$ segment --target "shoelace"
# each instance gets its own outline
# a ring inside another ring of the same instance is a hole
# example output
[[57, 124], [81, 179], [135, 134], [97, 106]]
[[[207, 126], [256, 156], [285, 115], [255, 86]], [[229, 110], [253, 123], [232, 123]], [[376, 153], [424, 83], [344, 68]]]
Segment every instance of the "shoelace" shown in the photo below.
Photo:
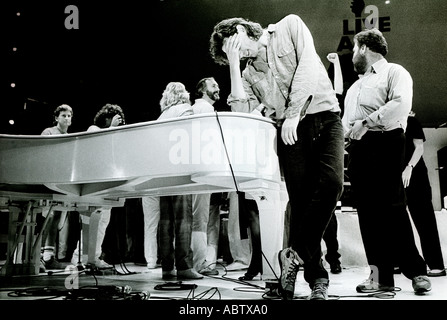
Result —
[[286, 283], [289, 285], [294, 285], [294, 284], [296, 280], [297, 273], [299, 266], [299, 262], [295, 259], [291, 259], [292, 261], [287, 272], [286, 279]]
[[321, 295], [325, 296], [326, 294], [326, 286], [322, 283], [318, 283], [314, 285], [311, 295], [313, 297]]

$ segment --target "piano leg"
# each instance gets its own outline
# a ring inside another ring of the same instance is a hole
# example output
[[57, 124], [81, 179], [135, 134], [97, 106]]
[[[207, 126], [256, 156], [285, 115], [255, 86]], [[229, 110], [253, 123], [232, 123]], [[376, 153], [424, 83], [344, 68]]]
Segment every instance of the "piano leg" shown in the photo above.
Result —
[[261, 246], [263, 254], [263, 266], [262, 280], [279, 280], [280, 272], [279, 262], [277, 256], [278, 252], [283, 248], [284, 222], [284, 218], [287, 201], [287, 193], [284, 191], [271, 191], [249, 192], [256, 202], [258, 206], [260, 223], [261, 242]]
[[99, 217], [96, 210], [89, 210], [80, 212], [82, 225], [82, 232], [81, 245], [80, 260], [82, 264], [90, 264], [94, 265], [94, 253], [96, 245], [97, 239], [97, 232]]
[[96, 209], [92, 211], [91, 210], [81, 213], [82, 223], [82, 256], [85, 258], [81, 260], [86, 262], [88, 264], [95, 265], [99, 256], [104, 236], [105, 231], [100, 225], [104, 223], [107, 225], [110, 218], [110, 209], [106, 209], [102, 208], [98, 209], [94, 208]]
[[[7, 255], [7, 259], [1, 270], [1, 275], [5, 276], [22, 275], [35, 275], [39, 274], [41, 242], [41, 233], [36, 238], [35, 233], [37, 212], [36, 212], [33, 201], [29, 201], [25, 211], [22, 206], [11, 205], [8, 207], [9, 213], [8, 240]], [[45, 223], [41, 228], [45, 230]], [[23, 253], [23, 249], [26, 251]]]

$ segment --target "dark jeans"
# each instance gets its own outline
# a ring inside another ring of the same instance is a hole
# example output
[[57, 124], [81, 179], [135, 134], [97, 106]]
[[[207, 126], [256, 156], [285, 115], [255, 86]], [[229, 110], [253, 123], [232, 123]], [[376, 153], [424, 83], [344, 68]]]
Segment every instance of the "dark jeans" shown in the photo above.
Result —
[[163, 272], [173, 270], [175, 265], [177, 270], [180, 271], [193, 268], [193, 253], [191, 247], [192, 223], [192, 195], [180, 195], [178, 196], [164, 196], [160, 197], [160, 220], [159, 224], [160, 240], [160, 257]]
[[401, 176], [403, 167], [405, 138], [403, 130], [397, 129], [389, 132], [368, 132], [359, 140], [352, 140], [349, 151], [350, 159], [348, 170], [354, 197], [356, 198], [360, 230], [368, 263], [371, 267], [371, 276], [373, 280], [387, 286], [394, 286], [394, 265], [396, 261], [402, 272], [407, 278], [411, 279], [417, 275], [427, 275], [425, 262], [420, 255], [416, 246], [411, 224], [406, 208], [405, 195]]
[[330, 265], [340, 263], [339, 259], [341, 256], [339, 252], [338, 253], [339, 247], [339, 243], [337, 238], [338, 224], [337, 218], [335, 214], [333, 214], [323, 236], [323, 239], [325, 243], [327, 250], [325, 257], [325, 259]]
[[255, 276], [263, 271], [262, 266], [262, 255], [261, 238], [260, 227], [259, 212], [256, 201], [251, 199], [245, 199], [245, 193], [241, 193], [239, 199], [239, 213], [240, 217], [247, 219], [250, 235], [252, 254], [249, 266], [246, 273]]
[[322, 262], [321, 241], [326, 228], [334, 212], [343, 190], [344, 168], [344, 135], [340, 117], [338, 113], [328, 112], [323, 112], [316, 114], [310, 114], [300, 121], [298, 128], [298, 141], [293, 145], [285, 145], [282, 141], [280, 127], [278, 131], [278, 146], [279, 158], [283, 171], [291, 208], [290, 225], [289, 233], [291, 246], [304, 261], [304, 278], [311, 288], [316, 279], [329, 279], [328, 273], [323, 266]]
[[444, 269], [444, 263], [435, 213], [432, 201], [432, 193], [429, 179], [425, 163], [419, 163], [413, 170], [409, 186], [405, 189], [407, 198], [407, 205], [417, 231], [419, 235], [422, 253], [427, 265], [431, 269]]

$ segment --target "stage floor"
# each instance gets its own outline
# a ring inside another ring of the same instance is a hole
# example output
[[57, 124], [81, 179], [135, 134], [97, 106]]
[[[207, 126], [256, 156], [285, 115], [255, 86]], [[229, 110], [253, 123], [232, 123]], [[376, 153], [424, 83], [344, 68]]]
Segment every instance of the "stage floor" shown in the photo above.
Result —
[[[161, 286], [168, 283], [161, 278], [161, 268], [151, 269], [130, 263], [123, 265], [115, 265], [115, 270], [106, 270], [101, 274], [72, 271], [56, 270], [50, 276], [47, 272], [32, 276], [20, 276], [0, 277], [0, 300], [81, 300], [67, 294], [71, 290], [82, 289], [105, 288], [106, 286], [129, 287], [134, 294], [144, 292], [148, 293], [149, 300], [281, 300], [276, 295], [266, 295], [266, 282], [259, 275], [254, 280], [246, 282], [239, 281], [238, 278], [244, 274], [244, 270], [227, 272], [224, 265], [218, 265], [219, 275], [215, 276], [206, 276], [202, 279], [182, 281], [184, 287], [168, 288]], [[447, 300], [447, 277], [431, 277], [432, 290], [424, 295], [415, 295], [412, 288], [411, 281], [400, 274], [395, 274], [395, 285], [401, 289], [393, 295], [383, 296], [378, 296], [356, 293], [355, 286], [368, 277], [368, 267], [351, 267], [345, 269], [339, 274], [330, 274], [329, 300]], [[299, 271], [295, 288], [295, 300], [306, 300], [310, 290], [303, 278], [303, 272]], [[115, 299], [115, 298], [105, 296], [102, 300]], [[196, 284], [196, 289], [186, 286]], [[172, 284], [176, 284], [177, 280], [168, 281]], [[89, 300], [88, 296], [85, 300]]]

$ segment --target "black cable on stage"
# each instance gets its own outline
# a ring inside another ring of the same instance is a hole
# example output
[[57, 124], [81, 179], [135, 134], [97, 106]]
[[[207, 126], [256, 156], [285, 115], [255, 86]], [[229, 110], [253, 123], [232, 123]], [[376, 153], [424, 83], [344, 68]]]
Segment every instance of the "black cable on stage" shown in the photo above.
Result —
[[[153, 299], [159, 299], [180, 300], [209, 300], [213, 298], [217, 294], [220, 301], [221, 295], [219, 289], [216, 287], [212, 287], [198, 294], [195, 294], [195, 290], [199, 287], [195, 284], [183, 284], [181, 280], [177, 282], [167, 282], [163, 284], [156, 285], [154, 288], [155, 290], [164, 291], [171, 291], [186, 290], [190, 290], [186, 298], [176, 298], [156, 297], [152, 296]], [[209, 293], [209, 297], [205, 297], [208, 295]]]
[[[187, 300], [208, 300], [212, 299], [215, 294], [218, 294], [219, 298], [219, 300], [221, 300], [221, 296], [220, 292], [217, 287], [213, 287], [200, 293], [196, 295], [195, 294], [194, 295], [195, 291], [194, 289], [191, 290], [186, 299]], [[209, 297], [205, 299], [206, 295], [211, 292], [210, 296]]]
[[65, 298], [65, 300], [148, 300], [150, 297], [150, 293], [146, 291], [133, 291], [130, 286], [122, 286], [106, 285], [102, 286], [96, 285], [94, 286], [84, 286], [77, 289], [57, 289], [45, 287], [18, 289], [8, 289], [12, 291], [8, 293], [9, 297], [19, 298], [40, 297], [42, 298], [35, 300], [48, 300], [58, 298]]
[[182, 281], [177, 281], [179, 282], [167, 282], [163, 284], [156, 285], [154, 288], [154, 290], [164, 290], [170, 291], [183, 290], [191, 290], [197, 288], [197, 285], [195, 284], [183, 284]]
[[47, 300], [54, 299], [60, 297], [62, 297], [66, 295], [67, 290], [53, 289], [46, 287], [40, 287], [38, 288], [13, 289], [11, 292], [8, 293], [8, 297], [20, 298], [29, 297], [45, 297], [40, 299], [38, 300]]

